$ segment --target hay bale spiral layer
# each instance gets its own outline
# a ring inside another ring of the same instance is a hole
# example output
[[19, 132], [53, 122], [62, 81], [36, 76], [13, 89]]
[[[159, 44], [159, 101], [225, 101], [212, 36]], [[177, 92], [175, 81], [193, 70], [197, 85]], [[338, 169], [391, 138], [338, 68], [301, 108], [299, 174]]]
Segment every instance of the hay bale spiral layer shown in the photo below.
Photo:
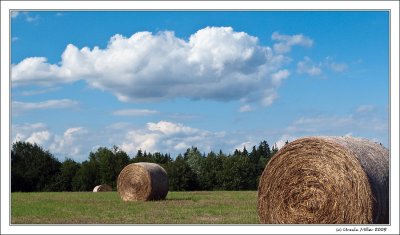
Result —
[[389, 224], [389, 151], [381, 145], [364, 139], [349, 137], [305, 137], [292, 142], [284, 146], [268, 163], [261, 176], [258, 191], [258, 212], [261, 223], [294, 224]]
[[100, 184], [102, 185], [97, 185], [93, 190], [93, 192], [105, 192], [112, 191], [112, 187], [106, 184]]
[[158, 200], [165, 199], [168, 192], [168, 177], [166, 172], [160, 165], [153, 163], [141, 162], [139, 163], [133, 163], [126, 166], [120, 173], [117, 180], [117, 190], [123, 201], [139, 201]]

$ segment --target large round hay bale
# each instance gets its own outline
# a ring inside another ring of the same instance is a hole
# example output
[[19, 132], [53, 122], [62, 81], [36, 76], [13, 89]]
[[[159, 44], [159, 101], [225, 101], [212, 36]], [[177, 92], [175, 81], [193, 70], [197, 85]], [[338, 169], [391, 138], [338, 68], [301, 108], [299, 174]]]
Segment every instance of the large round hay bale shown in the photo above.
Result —
[[112, 191], [112, 187], [106, 184], [103, 184], [95, 186], [95, 189], [94, 187], [93, 192], [107, 192]]
[[261, 223], [296, 224], [389, 224], [389, 151], [381, 145], [364, 139], [349, 137], [305, 137], [292, 142], [284, 146], [268, 163], [261, 176], [258, 191], [258, 212]]
[[125, 201], [137, 201], [158, 200], [165, 199], [168, 192], [168, 179], [166, 171], [159, 165], [154, 163], [141, 162], [139, 163], [133, 163], [126, 166], [120, 173], [117, 180], [117, 190], [121, 197]]

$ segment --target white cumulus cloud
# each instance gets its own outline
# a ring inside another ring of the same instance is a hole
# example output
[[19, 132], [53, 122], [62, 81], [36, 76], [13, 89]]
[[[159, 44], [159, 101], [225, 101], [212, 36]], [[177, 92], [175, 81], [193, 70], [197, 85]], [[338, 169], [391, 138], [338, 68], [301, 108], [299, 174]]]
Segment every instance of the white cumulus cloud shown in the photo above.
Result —
[[49, 147], [50, 151], [55, 153], [59, 155], [69, 156], [73, 156], [82, 154], [82, 150], [88, 146], [84, 146], [85, 139], [87, 139], [88, 130], [86, 128], [82, 127], [71, 127], [66, 130], [63, 134], [64, 135], [55, 135], [54, 139]]
[[61, 134], [54, 133], [43, 123], [26, 123], [22, 124], [12, 124], [12, 135], [13, 143], [20, 141], [38, 144], [46, 150], [48, 150], [62, 161], [65, 157], [69, 157], [78, 161], [81, 161], [87, 159], [90, 149], [94, 145], [90, 139], [95, 139], [95, 136], [91, 135], [87, 129], [83, 127], [70, 127]]
[[37, 143], [38, 145], [42, 145], [44, 143], [49, 140], [50, 136], [50, 132], [48, 131], [37, 131], [39, 132], [34, 132], [24, 141], [31, 143]]
[[175, 123], [167, 121], [161, 121], [157, 122], [148, 122], [145, 128], [134, 128], [126, 132], [125, 136], [120, 145], [121, 149], [130, 154], [136, 154], [136, 151], [140, 149], [144, 151], [151, 152], [175, 153], [178, 152], [182, 153], [191, 146], [197, 146], [203, 151], [208, 151], [212, 150], [216, 151], [227, 146], [227, 140], [224, 138], [226, 133], [208, 131], [187, 126], [180, 123]]
[[177, 124], [170, 122], [165, 121], [161, 121], [157, 123], [150, 122], [147, 124], [148, 130], [160, 132], [166, 135], [181, 134], [190, 134], [198, 132], [199, 130], [189, 127], [179, 123]]
[[[92, 48], [85, 47], [80, 49], [69, 43], [61, 57], [61, 61], [56, 64], [48, 63], [45, 57], [35, 57], [27, 58], [16, 64], [12, 65], [12, 86], [18, 86], [32, 84], [50, 86], [60, 83], [66, 83], [84, 79], [90, 86], [113, 93], [120, 101], [156, 101], [181, 97], [192, 99], [204, 99], [221, 101], [243, 100], [251, 102], [271, 103], [262, 101], [265, 97], [271, 101], [270, 94], [266, 97], [263, 91], [268, 90], [276, 90], [283, 79], [287, 78], [289, 72], [283, 68], [291, 59], [281, 54], [282, 50], [277, 53], [269, 47], [260, 45], [258, 38], [250, 35], [245, 32], [236, 32], [232, 27], [207, 27], [197, 31], [186, 40], [176, 37], [173, 31], [165, 31], [154, 34], [150, 32], [138, 32], [127, 38], [118, 34], [111, 38], [106, 48], [96, 47]], [[273, 39], [286, 47], [298, 46], [312, 46], [312, 40], [304, 35], [282, 35], [274, 32]]]
[[28, 142], [33, 144], [35, 143], [39, 145], [41, 145], [45, 144], [49, 141], [52, 136], [52, 134], [46, 129], [46, 125], [43, 123], [25, 123], [23, 124], [16, 124], [12, 125], [12, 137], [13, 141], [11, 142], [23, 141]]
[[44, 123], [24, 123], [22, 124], [13, 124], [11, 128], [12, 132], [12, 136], [13, 142], [20, 141], [24, 141], [34, 134], [32, 133], [44, 131], [46, 127]]

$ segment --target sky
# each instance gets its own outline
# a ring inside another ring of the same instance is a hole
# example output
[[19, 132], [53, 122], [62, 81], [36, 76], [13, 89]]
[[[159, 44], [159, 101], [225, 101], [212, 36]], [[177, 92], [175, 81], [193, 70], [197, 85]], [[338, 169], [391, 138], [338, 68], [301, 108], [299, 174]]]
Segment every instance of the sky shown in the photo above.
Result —
[[383, 11], [77, 11], [33, 11], [29, 12], [12, 12], [11, 19], [11, 103], [12, 112], [11, 141], [25, 141], [38, 144], [62, 161], [67, 158], [83, 161], [99, 147], [117, 146], [133, 157], [138, 151], [169, 153], [174, 157], [192, 146], [198, 147], [201, 152], [220, 151], [231, 153], [236, 149], [251, 148], [264, 140], [281, 148], [285, 141], [292, 141], [303, 136], [326, 135], [362, 137], [381, 143], [388, 148], [389, 136], [388, 116], [389, 112], [389, 14]]

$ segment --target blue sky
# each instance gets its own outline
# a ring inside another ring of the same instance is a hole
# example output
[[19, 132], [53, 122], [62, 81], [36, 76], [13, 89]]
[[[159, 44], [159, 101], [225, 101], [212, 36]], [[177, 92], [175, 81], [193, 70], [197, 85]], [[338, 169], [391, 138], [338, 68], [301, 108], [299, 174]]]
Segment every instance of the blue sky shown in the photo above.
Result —
[[12, 99], [12, 140], [35, 142], [47, 149], [62, 161], [67, 157], [80, 161], [87, 159], [89, 152], [100, 146], [110, 147], [116, 144], [132, 156], [139, 149], [155, 152], [171, 153], [173, 157], [192, 145], [204, 152], [221, 150], [228, 153], [245, 146], [249, 149], [263, 140], [281, 146], [284, 141], [312, 135], [347, 135], [368, 138], [388, 146], [389, 79], [388, 60], [389, 46], [388, 13], [383, 11], [208, 11], [119, 11], [88, 12], [54, 11], [13, 12], [11, 25]]

